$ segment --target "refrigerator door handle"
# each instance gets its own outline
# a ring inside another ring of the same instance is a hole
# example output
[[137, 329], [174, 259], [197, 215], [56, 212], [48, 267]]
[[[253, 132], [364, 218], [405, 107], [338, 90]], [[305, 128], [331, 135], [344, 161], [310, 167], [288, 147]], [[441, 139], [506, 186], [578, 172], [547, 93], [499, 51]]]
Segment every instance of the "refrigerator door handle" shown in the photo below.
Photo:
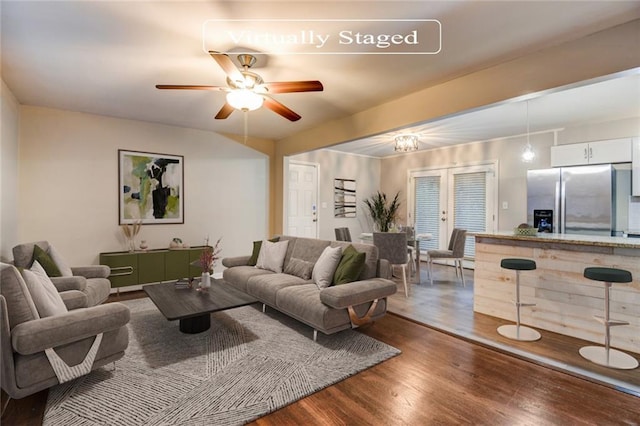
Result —
[[560, 190], [560, 182], [556, 180], [555, 184], [554, 209], [553, 219], [554, 227], [551, 232], [562, 233], [561, 227], [560, 214], [561, 213], [560, 206], [561, 195]]
[[560, 189], [560, 233], [565, 233], [566, 229], [566, 182], [562, 181]]

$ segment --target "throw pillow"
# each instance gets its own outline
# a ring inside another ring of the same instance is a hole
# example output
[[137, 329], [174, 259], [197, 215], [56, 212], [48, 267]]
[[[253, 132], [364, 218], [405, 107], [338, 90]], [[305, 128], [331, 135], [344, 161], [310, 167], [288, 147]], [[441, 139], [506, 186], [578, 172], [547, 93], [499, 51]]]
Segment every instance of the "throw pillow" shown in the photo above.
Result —
[[328, 246], [324, 250], [316, 262], [312, 274], [312, 278], [313, 280], [319, 288], [325, 288], [331, 285], [335, 271], [342, 256], [342, 251], [341, 247], [333, 247]]
[[40, 247], [38, 245], [34, 245], [33, 255], [34, 263], [38, 262], [45, 271], [48, 276], [53, 277], [58, 277], [62, 276], [61, 272], [54, 261], [49, 254]]
[[258, 268], [269, 270], [278, 273], [282, 273], [283, 269], [283, 265], [287, 250], [289, 241], [285, 241], [277, 242], [263, 241], [262, 245], [256, 266]]
[[38, 261], [35, 260], [30, 270], [24, 269], [22, 274], [32, 299], [41, 318], [62, 314], [68, 312], [66, 306], [57, 290]]
[[366, 253], [359, 252], [350, 244], [343, 252], [341, 260], [336, 269], [333, 279], [333, 283], [337, 285], [352, 282], [357, 280], [365, 267]]
[[73, 276], [72, 270], [64, 260], [63, 258], [52, 245], [49, 245], [49, 249], [48, 252], [52, 259], [55, 263], [63, 277], [69, 276]]
[[291, 258], [288, 263], [284, 271], [287, 274], [294, 275], [299, 277], [305, 280], [309, 280], [311, 278], [314, 265], [312, 262], [305, 261], [301, 259], [297, 258]]
[[[258, 241], [254, 241], [253, 244], [253, 249], [252, 254], [247, 264], [250, 266], [256, 266], [262, 244], [262, 240]], [[273, 242], [277, 242], [279, 241], [279, 237], [275, 237], [269, 240], [269, 241]]]

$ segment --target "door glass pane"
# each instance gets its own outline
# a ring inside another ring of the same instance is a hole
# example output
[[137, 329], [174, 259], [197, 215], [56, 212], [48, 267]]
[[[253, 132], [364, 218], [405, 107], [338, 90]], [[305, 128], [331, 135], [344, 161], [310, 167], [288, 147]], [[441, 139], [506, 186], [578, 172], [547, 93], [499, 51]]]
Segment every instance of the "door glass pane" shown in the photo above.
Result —
[[429, 233], [433, 235], [432, 239], [428, 241], [420, 241], [420, 250], [437, 249], [439, 240], [440, 218], [440, 207], [439, 203], [440, 197], [440, 176], [415, 177], [415, 211], [414, 213], [416, 234]]
[[[464, 229], [468, 232], [482, 232], [486, 231], [486, 172], [476, 172], [474, 173], [468, 173], [454, 174], [454, 227]], [[475, 253], [475, 238], [468, 236], [465, 248], [465, 257], [474, 257]]]

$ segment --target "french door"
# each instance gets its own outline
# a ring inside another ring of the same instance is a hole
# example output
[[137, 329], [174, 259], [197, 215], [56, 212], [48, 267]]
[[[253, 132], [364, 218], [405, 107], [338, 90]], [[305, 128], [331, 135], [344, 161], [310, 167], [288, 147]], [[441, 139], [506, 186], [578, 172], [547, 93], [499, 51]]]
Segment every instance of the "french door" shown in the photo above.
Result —
[[[470, 232], [492, 232], [495, 228], [496, 192], [495, 164], [416, 171], [410, 173], [409, 223], [415, 223], [416, 234], [429, 233], [434, 237], [427, 241], [421, 241], [420, 250], [444, 249], [448, 247], [450, 236], [454, 228], [462, 228]], [[475, 254], [475, 238], [467, 237], [465, 249], [465, 257], [473, 258]]]

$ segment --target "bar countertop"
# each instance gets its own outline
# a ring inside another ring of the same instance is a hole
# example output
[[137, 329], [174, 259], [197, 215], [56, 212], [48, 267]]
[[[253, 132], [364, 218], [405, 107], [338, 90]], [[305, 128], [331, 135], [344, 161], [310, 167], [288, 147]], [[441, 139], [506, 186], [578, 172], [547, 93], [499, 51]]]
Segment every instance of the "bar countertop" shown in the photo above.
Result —
[[491, 238], [508, 240], [532, 242], [566, 244], [593, 246], [623, 248], [640, 249], [640, 238], [610, 237], [604, 236], [569, 234], [545, 233], [539, 233], [533, 236], [521, 235], [514, 234], [513, 232], [503, 231], [504, 232], [474, 233], [468, 233], [468, 235], [483, 238]]

